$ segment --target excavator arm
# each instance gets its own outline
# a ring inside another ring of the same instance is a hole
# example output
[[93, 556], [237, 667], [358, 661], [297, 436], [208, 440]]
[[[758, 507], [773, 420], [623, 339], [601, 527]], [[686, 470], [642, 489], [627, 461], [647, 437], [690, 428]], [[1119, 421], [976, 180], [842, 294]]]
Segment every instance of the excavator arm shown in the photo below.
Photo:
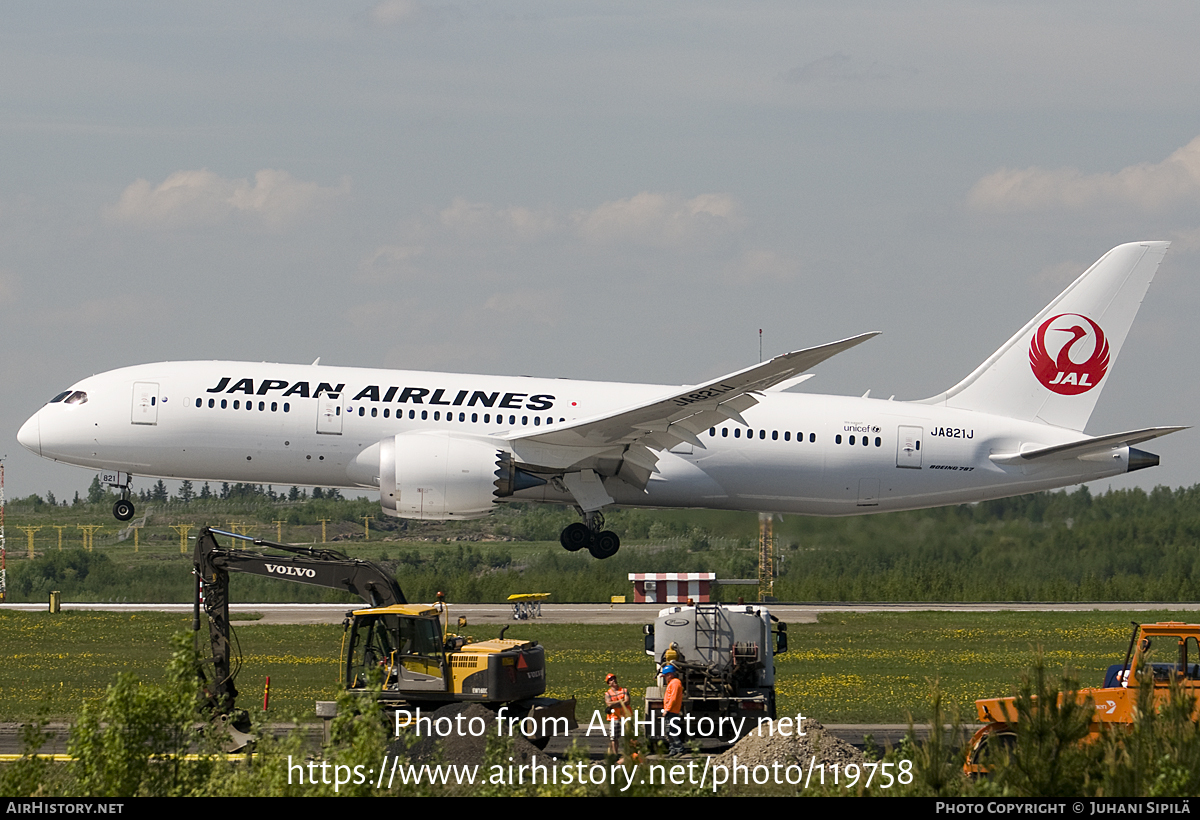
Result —
[[[209, 706], [219, 714], [229, 715], [233, 712], [237, 693], [231, 661], [229, 609], [229, 572], [239, 572], [346, 591], [358, 596], [372, 608], [407, 603], [400, 587], [388, 572], [372, 562], [352, 558], [335, 550], [287, 545], [204, 527], [198, 536], [194, 553], [194, 567], [197, 578], [194, 599], [192, 628], [198, 639], [201, 606], [208, 615], [211, 655], [200, 667]], [[247, 541], [255, 547], [283, 551], [288, 555], [274, 555], [248, 550], [237, 550], [220, 547], [214, 535]]]

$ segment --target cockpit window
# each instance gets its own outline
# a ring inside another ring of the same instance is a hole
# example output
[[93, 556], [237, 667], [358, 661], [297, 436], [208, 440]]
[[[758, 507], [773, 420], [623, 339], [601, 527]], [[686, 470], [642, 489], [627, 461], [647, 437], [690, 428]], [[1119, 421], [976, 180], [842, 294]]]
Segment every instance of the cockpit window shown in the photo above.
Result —
[[88, 398], [86, 393], [82, 391], [75, 391], [66, 398], [64, 403], [69, 404], [82, 404], [87, 402]]
[[61, 401], [71, 394], [73, 391], [68, 390], [61, 393], [51, 399], [49, 403], [56, 403]]

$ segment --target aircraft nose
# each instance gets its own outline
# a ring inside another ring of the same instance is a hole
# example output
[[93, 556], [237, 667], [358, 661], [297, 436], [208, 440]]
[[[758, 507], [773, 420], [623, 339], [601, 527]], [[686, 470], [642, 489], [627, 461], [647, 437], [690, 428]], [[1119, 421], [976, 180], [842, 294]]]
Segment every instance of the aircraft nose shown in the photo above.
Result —
[[40, 430], [39, 413], [36, 413], [25, 422], [17, 433], [17, 440], [22, 446], [40, 456], [41, 454], [41, 443]]

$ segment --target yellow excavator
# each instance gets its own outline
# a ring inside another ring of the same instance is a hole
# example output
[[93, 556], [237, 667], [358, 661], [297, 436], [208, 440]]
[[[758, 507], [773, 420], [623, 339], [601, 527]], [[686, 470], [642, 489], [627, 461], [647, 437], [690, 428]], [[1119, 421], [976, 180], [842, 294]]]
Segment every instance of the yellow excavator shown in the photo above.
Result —
[[[368, 607], [348, 612], [344, 624], [342, 664], [344, 689], [365, 694], [374, 691], [369, 682], [377, 672], [383, 681], [378, 698], [385, 711], [408, 710], [418, 706], [430, 710], [452, 702], [477, 702], [494, 709], [508, 705], [510, 716], [530, 715], [542, 726], [542, 717], [566, 717], [575, 726], [575, 700], [555, 700], [542, 697], [546, 689], [545, 650], [538, 642], [503, 638], [475, 641], [450, 633], [448, 608], [443, 599], [432, 605], [408, 603], [393, 576], [378, 565], [326, 548], [286, 545], [206, 527], [198, 536], [194, 553], [196, 584], [193, 612], [193, 632], [200, 636], [202, 609], [208, 618], [211, 655], [200, 664], [207, 704], [236, 734], [250, 731], [245, 713], [236, 709], [235, 669], [231, 659], [229, 608], [229, 572], [240, 572], [342, 590], [361, 597]], [[218, 545], [216, 535], [248, 542], [256, 549], [232, 549]]]

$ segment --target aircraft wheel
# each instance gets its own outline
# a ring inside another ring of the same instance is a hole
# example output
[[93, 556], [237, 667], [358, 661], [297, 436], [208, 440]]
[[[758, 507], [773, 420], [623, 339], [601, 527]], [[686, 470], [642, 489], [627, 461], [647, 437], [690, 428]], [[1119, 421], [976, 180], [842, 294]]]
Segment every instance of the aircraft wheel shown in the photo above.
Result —
[[613, 531], [603, 531], [597, 535], [595, 542], [590, 546], [589, 550], [593, 557], [600, 559], [610, 558], [618, 552], [620, 545], [619, 537]]
[[564, 529], [560, 535], [560, 543], [566, 550], [574, 552], [589, 546], [592, 539], [592, 534], [586, 525], [577, 522], [570, 525]]
[[134, 516], [135, 510], [134, 504], [129, 499], [120, 499], [114, 505], [113, 510], [113, 514], [116, 519], [120, 521], [128, 521]]

